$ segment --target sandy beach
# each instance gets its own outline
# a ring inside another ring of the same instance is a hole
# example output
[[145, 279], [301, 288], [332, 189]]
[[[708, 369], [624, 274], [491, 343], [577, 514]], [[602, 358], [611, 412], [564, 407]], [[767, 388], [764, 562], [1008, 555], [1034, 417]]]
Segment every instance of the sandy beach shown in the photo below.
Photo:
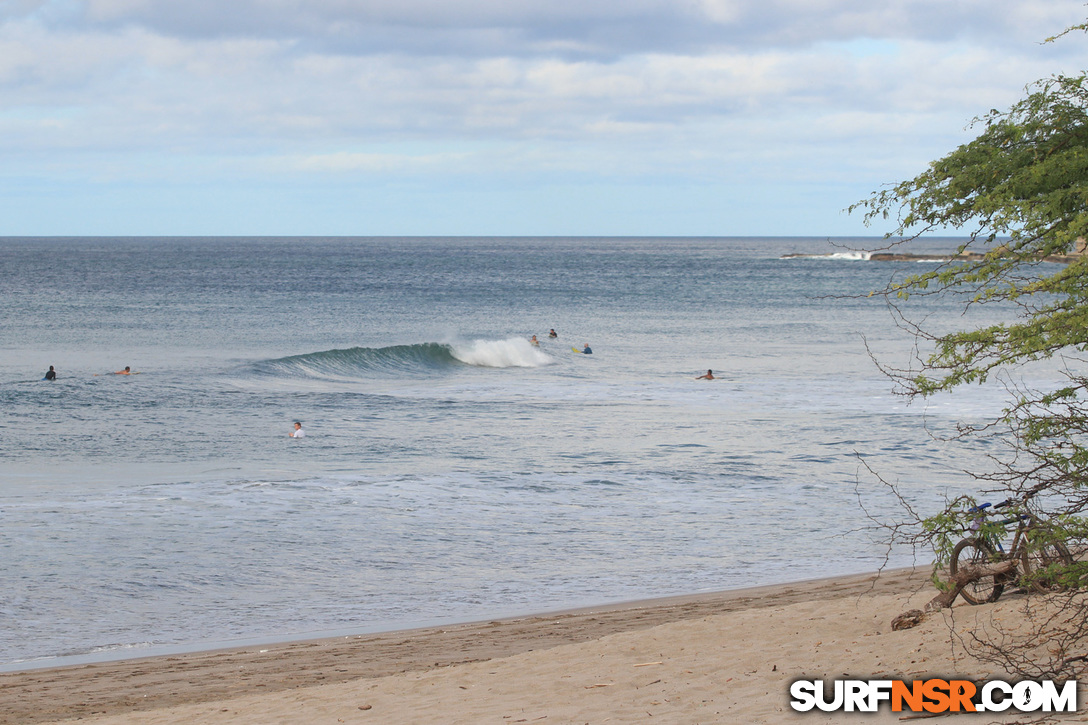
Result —
[[[791, 712], [788, 687], [797, 678], [924, 678], [928, 676], [998, 677], [1000, 673], [968, 657], [953, 636], [1003, 618], [1014, 618], [1024, 598], [1011, 594], [995, 604], [975, 607], [960, 605], [930, 616], [915, 628], [892, 632], [890, 620], [908, 609], [922, 606], [935, 595], [924, 571], [898, 570], [874, 576], [853, 576], [464, 625], [131, 660], [0, 675], [0, 723], [90, 722], [95, 723], [610, 723], [831, 722], [862, 717], [867, 722], [899, 722], [903, 714], [885, 711], [864, 715]], [[1064, 719], [1081, 722], [1081, 713]]]

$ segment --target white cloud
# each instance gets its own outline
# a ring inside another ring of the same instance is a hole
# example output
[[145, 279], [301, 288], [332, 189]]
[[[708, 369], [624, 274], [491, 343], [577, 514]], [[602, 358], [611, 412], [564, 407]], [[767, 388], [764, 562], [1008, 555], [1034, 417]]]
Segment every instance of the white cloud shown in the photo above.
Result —
[[1043, 47], [1038, 41], [1083, 18], [1083, 1], [812, 0], [604, 0], [590, 4], [568, 0], [264, 0], [165, 2], [158, 0], [0, 0], [0, 152], [6, 161], [1, 178], [103, 178], [173, 183], [184, 177], [210, 184], [243, 184], [269, 176], [285, 179], [414, 177], [515, 179], [666, 178], [692, 185], [742, 177], [766, 182], [817, 183], [821, 179], [892, 181], [964, 139], [969, 118], [1014, 101], [1028, 82], [1053, 72], [1078, 70], [1084, 39], [1076, 35]]
[[166, 36], [193, 38], [247, 37], [295, 40], [315, 48], [354, 53], [453, 53], [463, 56], [558, 54], [606, 57], [643, 52], [703, 52], [711, 49], [787, 47], [862, 37], [885, 37], [950, 40], [958, 38], [1038, 40], [1082, 18], [1083, 9], [1077, 0], [957, 0], [891, 0], [879, 3], [862, 0], [594, 0], [425, 0], [192, 0], [182, 3], [163, 0], [17, 0], [8, 11], [9, 16], [32, 14], [51, 23], [110, 28], [140, 26]]

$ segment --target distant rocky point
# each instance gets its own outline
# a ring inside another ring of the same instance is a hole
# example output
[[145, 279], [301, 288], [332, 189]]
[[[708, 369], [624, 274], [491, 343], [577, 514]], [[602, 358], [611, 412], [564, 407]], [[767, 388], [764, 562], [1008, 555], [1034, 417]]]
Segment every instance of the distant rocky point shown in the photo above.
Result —
[[[922, 254], [887, 252], [836, 252], [824, 254], [810, 254], [796, 253], [783, 255], [781, 259], [794, 258], [833, 258], [853, 260], [879, 261], [926, 262], [971, 261], [982, 261], [985, 257], [984, 253], [972, 252], [966, 252], [958, 254]], [[1046, 256], [1043, 260], [1049, 262], [1067, 264], [1085, 256], [1088, 252], [1088, 242], [1083, 238], [1079, 238], [1076, 243], [1074, 251], [1067, 254]]]

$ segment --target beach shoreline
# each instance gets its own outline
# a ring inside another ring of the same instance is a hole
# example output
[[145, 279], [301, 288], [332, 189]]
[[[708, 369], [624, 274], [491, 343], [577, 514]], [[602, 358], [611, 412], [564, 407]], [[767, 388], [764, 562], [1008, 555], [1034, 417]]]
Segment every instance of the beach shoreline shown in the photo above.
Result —
[[742, 613], [755, 616], [762, 610], [817, 606], [821, 603], [890, 599], [902, 602], [902, 609], [932, 597], [928, 566], [691, 595], [686, 595], [446, 626], [268, 644], [0, 673], [0, 723], [44, 723], [79, 718], [136, 718], [145, 722], [149, 712], [169, 712], [173, 709], [326, 686], [423, 673], [597, 642], [616, 635], [635, 636], [658, 627]]
[[714, 600], [741, 597], [747, 600], [757, 600], [767, 595], [774, 597], [781, 589], [879, 576], [888, 577], [903, 572], [930, 571], [927, 567], [897, 567], [878, 572], [861, 572], [803, 579], [778, 583], [622, 600], [606, 601], [594, 604], [497, 614], [489, 617], [468, 617], [448, 620], [439, 618], [419, 623], [407, 623], [402, 626], [346, 627], [332, 630], [291, 634], [272, 634], [217, 641], [203, 641], [100, 650], [96, 652], [31, 659], [0, 664], [0, 676], [44, 670], [65, 670], [77, 667], [173, 657], [188, 657], [211, 653], [284, 647], [315, 642], [332, 642], [347, 638], [398, 633], [420, 633], [493, 622], [513, 622], [554, 617], [679, 605]]

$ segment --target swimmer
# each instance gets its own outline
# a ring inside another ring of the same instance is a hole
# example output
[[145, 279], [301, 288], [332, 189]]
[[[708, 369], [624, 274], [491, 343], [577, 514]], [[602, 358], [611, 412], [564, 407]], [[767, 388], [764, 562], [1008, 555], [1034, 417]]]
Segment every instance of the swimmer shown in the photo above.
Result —
[[549, 332], [549, 338], [554, 339], [558, 337], [558, 336], [554, 328], [551, 328]]
[[538, 346], [540, 345], [539, 340], [538, 341], [536, 334], [532, 335], [532, 336], [530, 341], [533, 346]]
[[296, 438], [301, 438], [306, 436], [305, 432], [302, 428], [301, 422], [296, 421], [294, 424], [294, 429], [290, 434], [289, 432], [289, 437]]
[[51, 381], [56, 379], [57, 375], [54, 366], [50, 365], [48, 371], [44, 374], [43, 380], [47, 380]]
[[696, 379], [699, 380], [714, 380], [715, 376], [713, 375], [712, 370], [708, 369], [705, 375], [698, 376]]

